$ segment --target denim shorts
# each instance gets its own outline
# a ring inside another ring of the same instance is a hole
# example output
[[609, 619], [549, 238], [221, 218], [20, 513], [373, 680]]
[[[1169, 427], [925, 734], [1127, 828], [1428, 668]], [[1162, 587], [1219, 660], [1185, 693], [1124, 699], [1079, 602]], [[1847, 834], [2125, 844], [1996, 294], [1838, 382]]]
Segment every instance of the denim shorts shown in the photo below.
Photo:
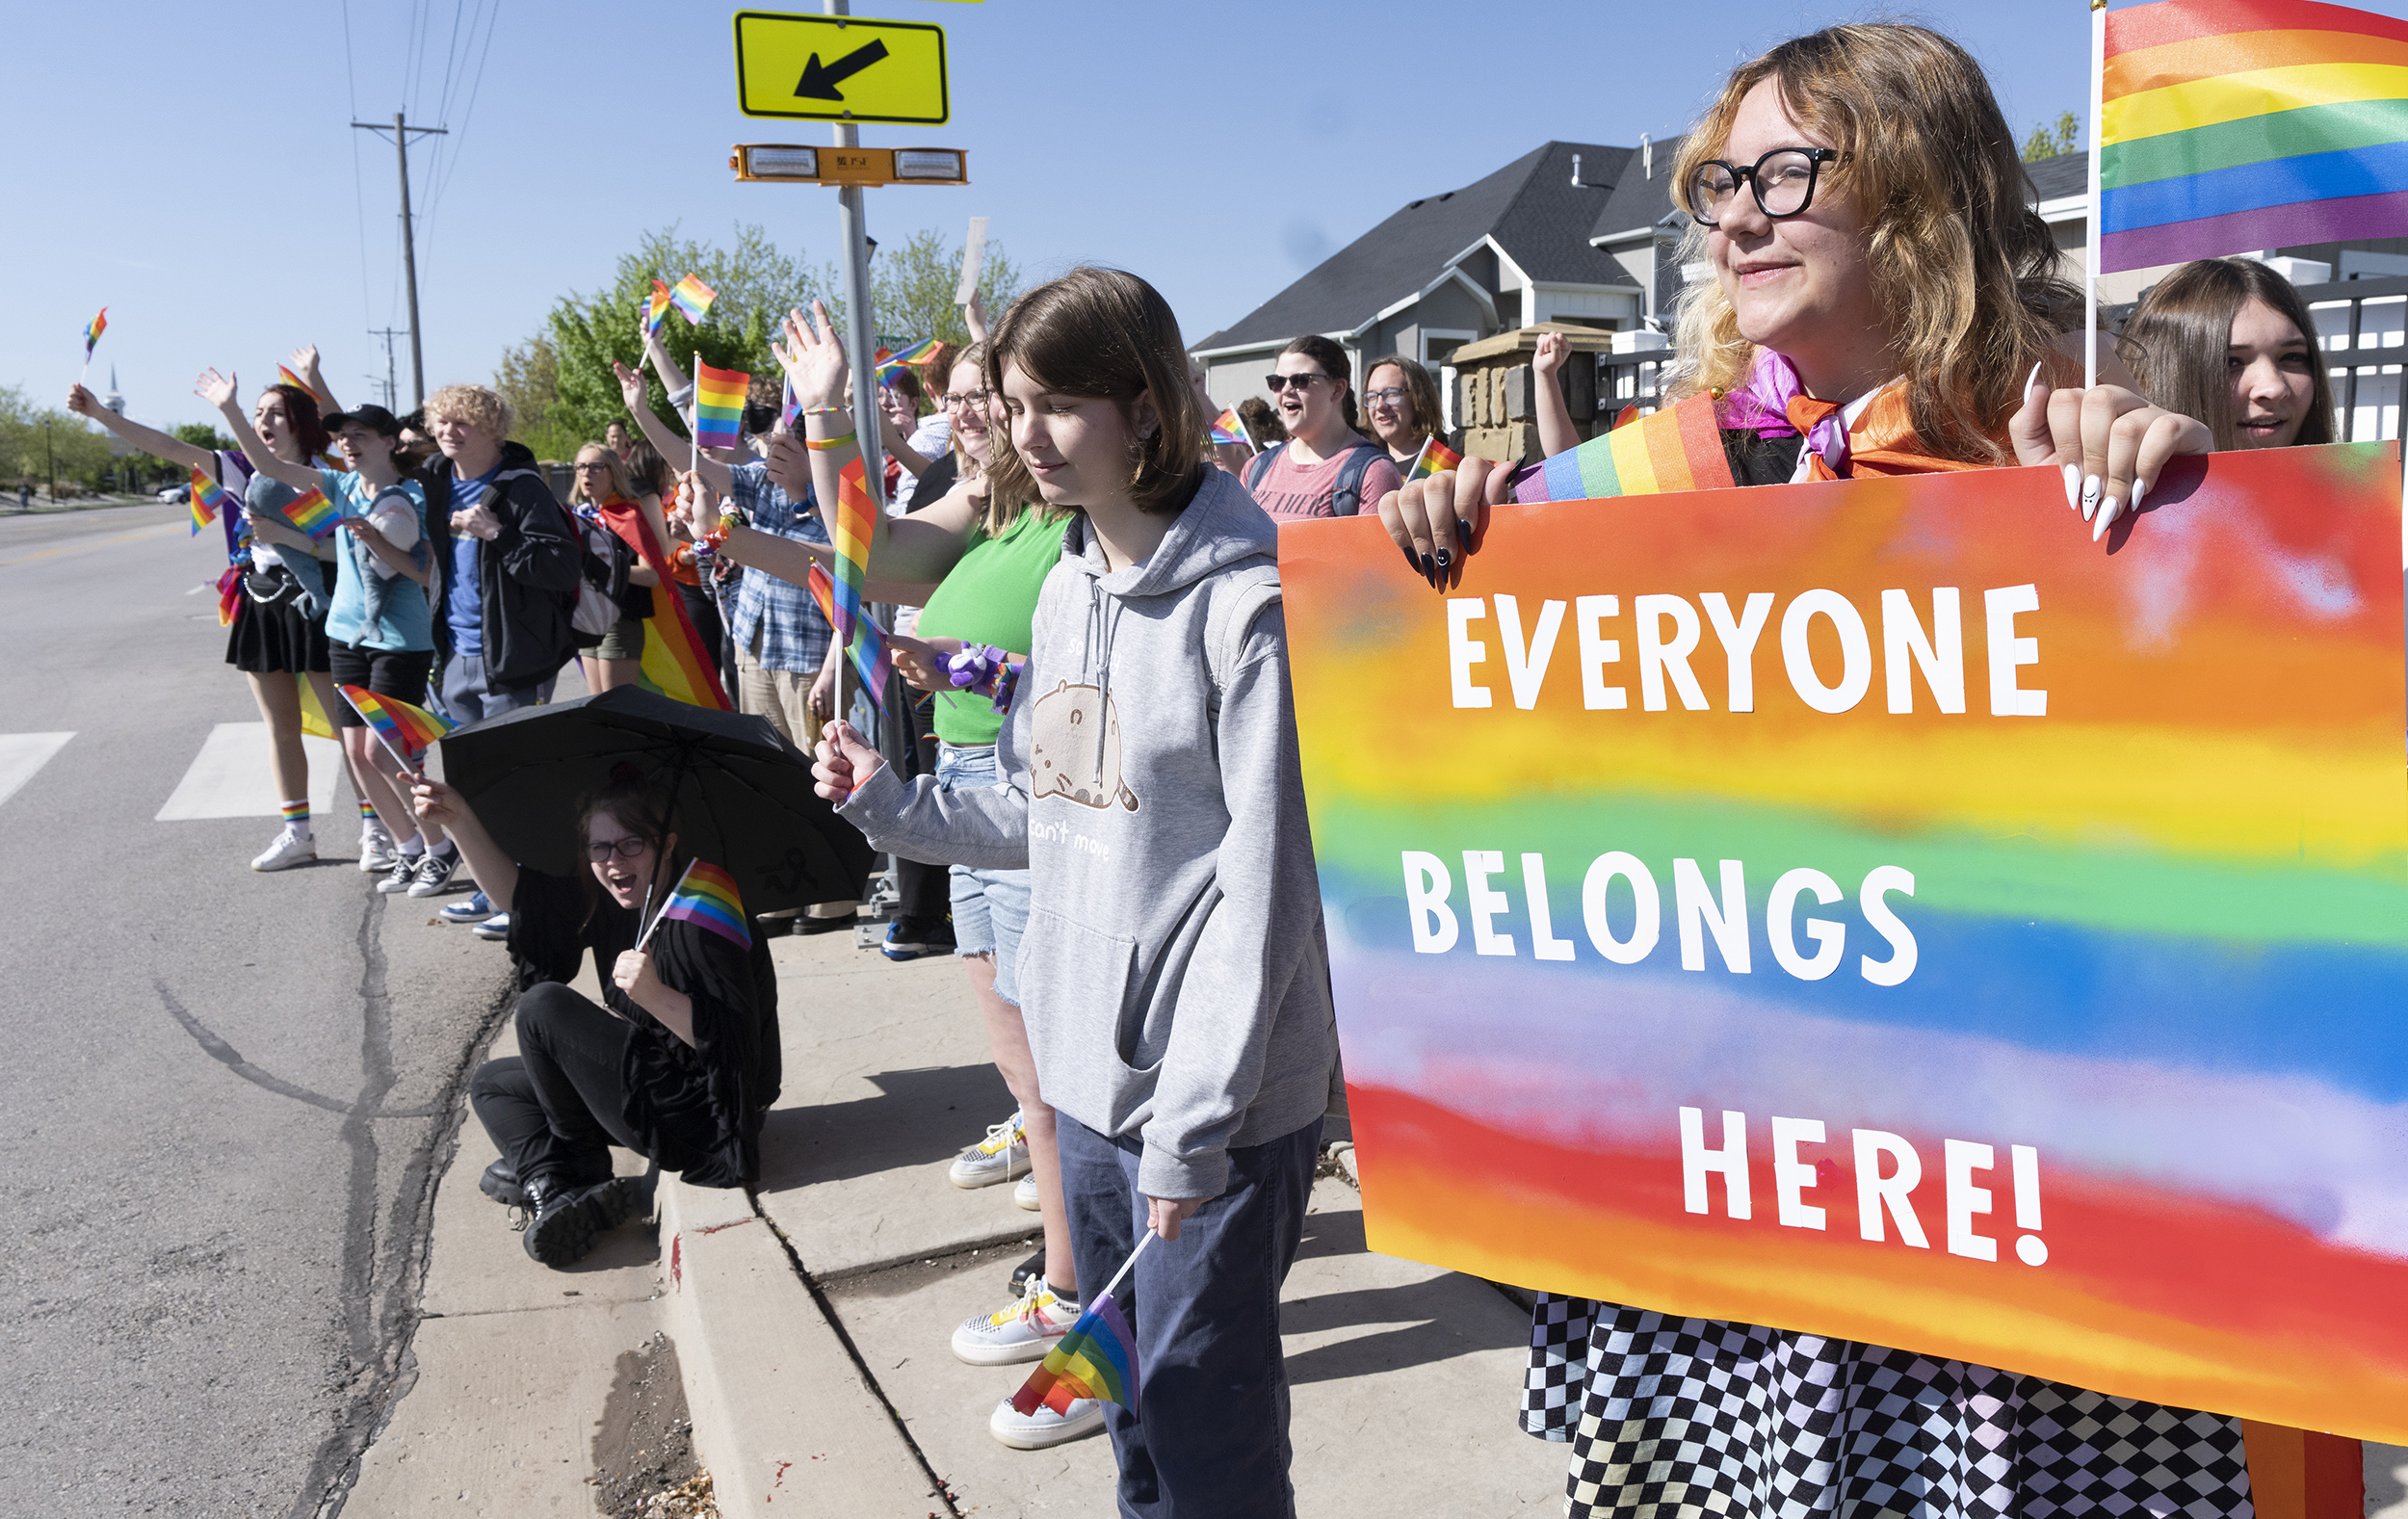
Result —
[[[1030, 904], [1030, 874], [1024, 870], [985, 870], [955, 865], [950, 869], [952, 916], [957, 955], [995, 954], [997, 995], [1017, 1007], [1016, 966]], [[936, 772], [939, 784], [948, 790], [994, 785], [996, 778], [996, 751], [993, 746], [957, 746], [940, 743]]]

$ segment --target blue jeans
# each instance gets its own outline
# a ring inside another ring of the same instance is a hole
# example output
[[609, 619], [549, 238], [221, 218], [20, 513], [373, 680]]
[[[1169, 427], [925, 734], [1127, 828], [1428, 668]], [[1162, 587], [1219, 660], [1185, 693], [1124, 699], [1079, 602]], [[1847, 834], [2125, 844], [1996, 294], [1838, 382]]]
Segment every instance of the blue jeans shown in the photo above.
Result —
[[[995, 991], [1004, 1001], [1017, 1007], [1016, 969], [1030, 904], [1030, 874], [1024, 870], [977, 870], [955, 864], [950, 868], [952, 915], [957, 955], [968, 956], [992, 952], [995, 956]], [[940, 785], [949, 790], [990, 786], [996, 783], [996, 751], [992, 746], [957, 746], [939, 743], [936, 776]]]
[[455, 653], [444, 665], [440, 672], [439, 695], [448, 715], [462, 725], [519, 709], [549, 702], [558, 676], [525, 687], [496, 690], [489, 687], [483, 656]]
[[[1225, 1191], [1186, 1220], [1176, 1241], [1155, 1241], [1113, 1295], [1137, 1340], [1141, 1420], [1117, 1405], [1107, 1405], [1108, 1426], [1118, 1465], [1118, 1512], [1133, 1519], [1293, 1519], [1296, 1510], [1290, 1479], [1289, 1393], [1280, 1340], [1278, 1295], [1300, 1241], [1318, 1154], [1319, 1119], [1284, 1139], [1228, 1151], [1231, 1173]], [[1146, 1200], [1137, 1188], [1142, 1139], [1106, 1138], [1063, 1113], [1057, 1115], [1060, 1165], [1078, 1278], [1094, 1295], [1126, 1261], [1145, 1227]]]

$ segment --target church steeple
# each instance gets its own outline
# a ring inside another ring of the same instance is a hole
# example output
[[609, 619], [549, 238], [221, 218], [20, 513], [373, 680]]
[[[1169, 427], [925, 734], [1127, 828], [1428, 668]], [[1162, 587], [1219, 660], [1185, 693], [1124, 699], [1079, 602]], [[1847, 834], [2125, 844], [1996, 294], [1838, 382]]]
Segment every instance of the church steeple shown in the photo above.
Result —
[[112, 362], [110, 380], [110, 391], [104, 401], [108, 410], [122, 414], [124, 405], [114, 367]]

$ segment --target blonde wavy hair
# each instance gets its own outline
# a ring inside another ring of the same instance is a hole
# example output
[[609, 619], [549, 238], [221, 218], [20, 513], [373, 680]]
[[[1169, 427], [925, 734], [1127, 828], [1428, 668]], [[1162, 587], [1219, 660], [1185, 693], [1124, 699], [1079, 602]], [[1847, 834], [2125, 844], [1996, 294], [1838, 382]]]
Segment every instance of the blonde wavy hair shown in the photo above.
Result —
[[[1817, 193], [1846, 195], [1864, 219], [1874, 297], [1889, 314], [1919, 445], [1931, 456], [1988, 465], [2008, 458], [2000, 438], [2032, 362], [2053, 356], [2052, 340], [2081, 324], [2081, 293], [2056, 274], [2057, 251], [2048, 227], [2030, 208], [2030, 186], [2014, 140], [1980, 67], [1956, 42], [1920, 26], [1884, 23], [1841, 25], [1786, 41], [1735, 71], [1679, 152], [1674, 182], [1683, 199], [1706, 161], [1722, 153], [1741, 100], [1761, 82], [1775, 81], [1791, 118], [1823, 138], [1844, 156], [1825, 170]], [[1718, 280], [1688, 286], [1679, 307], [1673, 397], [1744, 385], [1755, 354]], [[1684, 261], [1706, 259], [1707, 227], [1692, 222], [1680, 255]], [[2064, 379], [2072, 361], [2056, 357], [2050, 373]]]
[[431, 426], [438, 417], [450, 416], [487, 433], [498, 443], [508, 438], [513, 420], [512, 412], [507, 401], [497, 392], [484, 386], [461, 383], [442, 386], [426, 398], [424, 413]]

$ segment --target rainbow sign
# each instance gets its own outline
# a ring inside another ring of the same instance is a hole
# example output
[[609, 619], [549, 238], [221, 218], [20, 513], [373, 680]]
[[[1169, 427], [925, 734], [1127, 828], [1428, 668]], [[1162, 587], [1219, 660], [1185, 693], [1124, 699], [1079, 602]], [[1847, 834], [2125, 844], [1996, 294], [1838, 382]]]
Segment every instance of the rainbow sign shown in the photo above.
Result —
[[2389, 443], [2222, 455], [2170, 475], [2133, 523], [2092, 546], [2050, 470], [2009, 470], [1499, 508], [1455, 590], [1434, 595], [1368, 517], [1290, 525], [1280, 542], [1295, 694], [1371, 1248], [1536, 1289], [1898, 1347], [2172, 1404], [2390, 1442], [2408, 1438], [2408, 843], [2399, 475]]

